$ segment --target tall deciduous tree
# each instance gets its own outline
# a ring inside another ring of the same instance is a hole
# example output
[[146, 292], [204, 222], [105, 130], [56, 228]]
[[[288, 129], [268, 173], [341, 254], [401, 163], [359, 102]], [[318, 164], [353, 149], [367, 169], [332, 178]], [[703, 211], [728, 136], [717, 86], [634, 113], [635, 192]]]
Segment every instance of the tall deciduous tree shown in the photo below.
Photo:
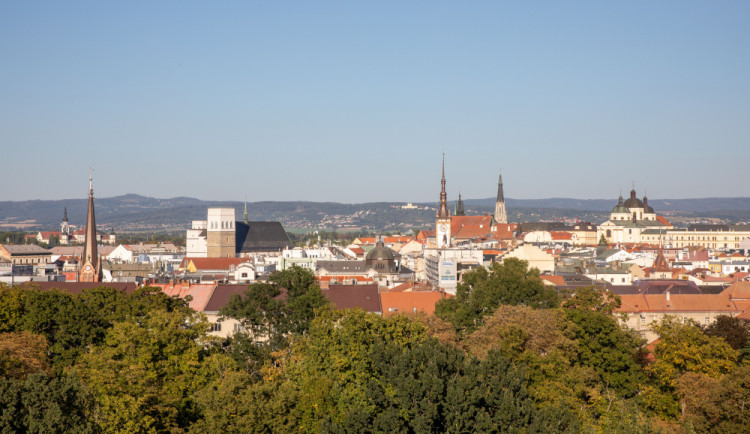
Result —
[[138, 321], [117, 322], [107, 333], [102, 343], [80, 358], [73, 370], [89, 385], [97, 399], [97, 422], [105, 430], [148, 431], [152, 430], [161, 431], [186, 428], [200, 416], [192, 395], [211, 380], [202, 368], [206, 352], [200, 342], [205, 338], [208, 326], [204, 318], [198, 314], [187, 315], [182, 312], [170, 312], [157, 310]]
[[436, 305], [436, 315], [453, 324], [456, 329], [470, 331], [481, 325], [484, 317], [490, 315], [501, 305], [523, 305], [535, 308], [547, 308], [559, 306], [559, 299], [555, 290], [545, 286], [539, 276], [538, 270], [534, 269], [528, 270], [528, 262], [513, 258], [509, 258], [501, 263], [494, 263], [488, 271], [484, 266], [463, 275], [463, 281], [458, 285], [456, 296], [440, 300]]

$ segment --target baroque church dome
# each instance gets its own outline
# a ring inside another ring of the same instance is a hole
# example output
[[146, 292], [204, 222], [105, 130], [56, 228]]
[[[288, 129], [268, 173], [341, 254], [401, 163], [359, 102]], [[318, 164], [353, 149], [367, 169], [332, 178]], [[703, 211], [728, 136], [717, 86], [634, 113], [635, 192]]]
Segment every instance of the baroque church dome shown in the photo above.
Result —
[[643, 202], [639, 199], [636, 196], [636, 191], [633, 189], [630, 194], [630, 198], [629, 199], [625, 201], [624, 206], [630, 209], [633, 208], [644, 208]]

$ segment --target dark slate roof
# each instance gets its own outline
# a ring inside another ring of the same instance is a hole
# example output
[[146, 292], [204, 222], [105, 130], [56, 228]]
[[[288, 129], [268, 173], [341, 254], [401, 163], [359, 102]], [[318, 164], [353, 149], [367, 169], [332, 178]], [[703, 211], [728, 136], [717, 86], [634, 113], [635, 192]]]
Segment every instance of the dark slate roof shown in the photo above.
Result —
[[35, 282], [27, 284], [32, 287], [37, 286], [42, 290], [47, 290], [58, 289], [73, 294], [80, 294], [84, 290], [102, 287], [111, 288], [122, 291], [128, 294], [132, 293], [137, 289], [137, 285], [132, 282], [49, 282]]
[[668, 279], [669, 280], [642, 280], [638, 283], [639, 293], [642, 294], [663, 294], [668, 291], [672, 294], [703, 294], [694, 282]]
[[293, 247], [292, 243], [280, 222], [264, 222], [260, 221], [244, 223], [239, 221], [235, 223], [236, 232], [235, 244], [238, 253], [269, 251], [279, 251], [284, 249]]
[[364, 260], [345, 260], [341, 261], [317, 261], [317, 269], [324, 269], [329, 272], [334, 273], [364, 273], [369, 268]]
[[323, 290], [323, 295], [327, 297], [339, 309], [349, 309], [360, 308], [368, 312], [375, 313], [382, 313], [382, 306], [377, 284], [369, 284], [365, 285], [330, 285], [328, 290]]
[[617, 295], [631, 295], [639, 293], [638, 286], [634, 285], [613, 285], [610, 290]]
[[729, 229], [728, 225], [724, 224], [690, 224], [688, 227], [688, 231], [728, 231]]
[[[206, 312], [217, 312], [227, 304], [233, 295], [243, 295], [252, 286], [247, 284], [217, 284], [210, 297], [203, 311]], [[282, 300], [286, 298], [287, 292], [285, 288], [281, 288], [281, 294], [274, 298]]]

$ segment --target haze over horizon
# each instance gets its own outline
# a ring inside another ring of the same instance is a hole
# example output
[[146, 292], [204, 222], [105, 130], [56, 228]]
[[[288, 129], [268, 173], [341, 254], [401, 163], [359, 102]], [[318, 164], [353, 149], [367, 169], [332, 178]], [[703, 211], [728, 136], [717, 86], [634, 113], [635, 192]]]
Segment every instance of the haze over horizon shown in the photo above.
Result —
[[131, 2], [120, 4], [87, 2], [10, 2], [0, 5], [0, 141], [3, 150], [0, 201], [85, 199], [89, 167], [93, 167], [96, 197], [120, 196], [129, 192], [157, 198], [185, 197], [221, 201], [296, 201], [355, 203], [382, 201], [435, 202], [439, 192], [441, 152], [445, 149], [447, 186], [450, 199], [494, 197], [498, 173], [502, 171], [506, 197], [518, 199], [566, 198], [615, 200], [621, 189], [626, 197], [633, 181], [639, 197], [668, 198], [748, 197], [746, 185], [737, 181], [750, 159], [750, 89], [747, 85], [750, 2], [705, 3], [699, 1], [613, 4], [594, 2], [552, 2], [509, 4], [494, 2], [380, 2], [373, 4], [342, 2]]

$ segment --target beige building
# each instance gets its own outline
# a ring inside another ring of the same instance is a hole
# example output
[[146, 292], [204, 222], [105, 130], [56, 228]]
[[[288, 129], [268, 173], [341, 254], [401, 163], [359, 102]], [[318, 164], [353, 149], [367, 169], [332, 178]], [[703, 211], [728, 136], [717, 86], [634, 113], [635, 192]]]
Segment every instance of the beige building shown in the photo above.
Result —
[[207, 242], [207, 256], [211, 258], [232, 257], [236, 257], [235, 240], [235, 212], [234, 208], [209, 208], [208, 211], [206, 244]]
[[535, 246], [530, 244], [521, 244], [497, 258], [502, 262], [505, 258], [517, 258], [528, 262], [529, 268], [537, 268], [542, 273], [553, 273], [555, 268], [555, 261], [554, 256]]
[[31, 244], [29, 245], [0, 245], [0, 259], [2, 259], [10, 262], [14, 265], [36, 265], [49, 264], [51, 261], [52, 252], [36, 245]]
[[648, 343], [652, 342], [659, 337], [652, 329], [652, 323], [659, 323], [667, 314], [682, 320], [691, 320], [702, 325], [708, 325], [715, 321], [717, 316], [724, 315], [738, 316], [745, 310], [740, 302], [732, 299], [730, 287], [718, 294], [672, 294], [668, 291], [663, 294], [626, 294], [620, 295], [622, 306], [615, 311], [626, 314], [625, 324], [630, 328], [639, 332], [645, 337]]

